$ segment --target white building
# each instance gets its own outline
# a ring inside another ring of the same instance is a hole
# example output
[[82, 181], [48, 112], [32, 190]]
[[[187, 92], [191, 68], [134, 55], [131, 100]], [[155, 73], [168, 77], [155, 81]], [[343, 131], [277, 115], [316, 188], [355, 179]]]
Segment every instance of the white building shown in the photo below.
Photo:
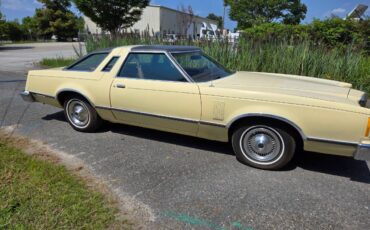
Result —
[[[203, 17], [195, 16], [190, 20], [189, 14], [163, 6], [151, 5], [144, 9], [141, 19], [130, 28], [129, 28], [124, 32], [133, 32], [138, 33], [149, 32], [149, 36], [165, 36], [169, 34], [173, 34], [189, 38], [194, 38], [214, 37], [218, 30], [217, 26], [217, 22]], [[85, 27], [90, 34], [101, 34], [102, 30], [93, 22], [89, 18], [84, 16], [85, 23]]]

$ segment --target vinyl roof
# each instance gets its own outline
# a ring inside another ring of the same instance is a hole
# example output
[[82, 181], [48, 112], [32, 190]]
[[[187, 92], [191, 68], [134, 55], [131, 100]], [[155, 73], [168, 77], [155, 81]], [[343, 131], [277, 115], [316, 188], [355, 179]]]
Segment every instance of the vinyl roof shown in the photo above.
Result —
[[201, 49], [197, 47], [193, 46], [181, 46], [163, 45], [143, 45], [139, 46], [136, 46], [131, 49], [131, 51], [158, 51], [177, 52], [183, 52], [196, 51], [200, 51]]

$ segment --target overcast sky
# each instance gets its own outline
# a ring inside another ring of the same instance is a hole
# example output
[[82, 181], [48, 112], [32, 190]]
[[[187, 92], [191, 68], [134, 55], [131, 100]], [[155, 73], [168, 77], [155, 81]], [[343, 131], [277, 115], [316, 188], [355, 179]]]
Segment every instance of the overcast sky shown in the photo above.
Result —
[[[318, 18], [322, 19], [333, 14], [343, 17], [358, 4], [370, 5], [370, 0], [302, 0], [308, 7], [308, 12], [304, 23], [310, 22], [314, 18]], [[151, 0], [151, 4], [161, 5], [176, 9], [180, 5], [191, 5], [196, 14], [202, 16], [206, 16], [210, 13], [214, 13], [221, 16], [223, 15], [223, 0]], [[8, 20], [21, 19], [26, 16], [32, 16], [36, 8], [42, 5], [35, 0], [0, 0], [2, 2], [1, 7], [1, 12], [5, 15]], [[232, 29], [236, 27], [236, 23], [227, 18], [226, 23], [226, 27]], [[72, 11], [79, 12], [74, 7]], [[369, 15], [369, 8], [365, 14]]]

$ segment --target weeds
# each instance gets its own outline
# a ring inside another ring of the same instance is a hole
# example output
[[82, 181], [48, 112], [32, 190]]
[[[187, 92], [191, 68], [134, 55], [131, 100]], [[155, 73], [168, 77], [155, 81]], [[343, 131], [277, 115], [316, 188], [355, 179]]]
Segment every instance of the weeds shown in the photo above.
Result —
[[[236, 44], [232, 44], [227, 41], [219, 41], [215, 42], [207, 41], [180, 41], [175, 43], [175, 45], [193, 45], [202, 48], [204, 52], [213, 57], [221, 63], [232, 70], [247, 71], [269, 72], [309, 76], [347, 82], [352, 83], [355, 88], [370, 92], [370, 57], [349, 47], [345, 51], [336, 48], [330, 49], [324, 45], [319, 43], [314, 43], [308, 40], [295, 41], [283, 40], [279, 40], [262, 41], [243, 38]], [[99, 49], [113, 47], [129, 45], [148, 44], [166, 44], [160, 39], [154, 39], [147, 36], [140, 36], [128, 35], [123, 37], [115, 39], [110, 39], [109, 37], [91, 38], [86, 41], [86, 48], [88, 52]]]
[[56, 58], [46, 58], [42, 59], [40, 63], [39, 64], [44, 67], [50, 68], [54, 68], [68, 66], [72, 64], [72, 63], [76, 61], [76, 58], [67, 58], [60, 57]]

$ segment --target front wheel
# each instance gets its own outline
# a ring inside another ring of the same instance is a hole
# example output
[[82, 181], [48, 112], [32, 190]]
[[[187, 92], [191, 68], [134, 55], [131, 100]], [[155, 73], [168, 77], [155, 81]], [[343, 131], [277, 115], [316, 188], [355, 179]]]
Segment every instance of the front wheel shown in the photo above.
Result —
[[274, 170], [280, 169], [289, 163], [293, 157], [296, 149], [296, 142], [292, 135], [279, 126], [275, 125], [269, 125], [260, 124], [256, 125], [243, 125], [236, 129], [232, 136], [232, 145], [237, 158], [241, 162], [256, 168]]
[[102, 122], [101, 118], [98, 115], [96, 111], [85, 99], [81, 97], [76, 96], [67, 99], [64, 103], [64, 110], [65, 116], [72, 127], [76, 130], [82, 132], [92, 132], [98, 129]]

